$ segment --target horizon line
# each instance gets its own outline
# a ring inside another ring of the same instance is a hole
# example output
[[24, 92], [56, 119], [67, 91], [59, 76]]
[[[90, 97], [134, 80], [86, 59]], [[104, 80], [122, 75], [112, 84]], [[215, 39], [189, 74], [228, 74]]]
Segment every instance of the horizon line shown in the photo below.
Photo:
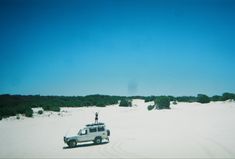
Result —
[[112, 96], [129, 97], [142, 97], [159, 96], [166, 96], [181, 97], [185, 96], [190, 97], [194, 97], [200, 94], [206, 95], [210, 97], [216, 96], [217, 95], [221, 96], [225, 93], [230, 93], [235, 94], [234, 92], [224, 92], [220, 94], [215, 94], [210, 96], [205, 93], [198, 93], [195, 95], [171, 95], [167, 94], [169, 95], [164, 94], [158, 95], [152, 95], [154, 94], [150, 95], [119, 95], [103, 94], [95, 93], [95, 94], [79, 95], [51, 95], [35, 94], [14, 94], [6, 93], [0, 94], [0, 96], [6, 95], [15, 96], [49, 96], [66, 97], [81, 97], [92, 96], [96, 95], [105, 96]]

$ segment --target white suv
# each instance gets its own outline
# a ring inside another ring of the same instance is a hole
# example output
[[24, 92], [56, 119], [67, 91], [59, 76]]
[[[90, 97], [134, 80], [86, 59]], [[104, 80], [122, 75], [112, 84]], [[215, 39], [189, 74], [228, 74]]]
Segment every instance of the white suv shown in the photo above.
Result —
[[98, 144], [102, 143], [102, 140], [105, 139], [109, 141], [110, 131], [111, 130], [106, 129], [105, 124], [103, 123], [97, 123], [93, 124], [87, 124], [85, 128], [81, 129], [80, 130], [77, 135], [73, 136], [64, 136], [64, 142], [70, 147], [74, 147], [76, 146], [78, 142], [85, 142], [92, 141], [96, 144]]

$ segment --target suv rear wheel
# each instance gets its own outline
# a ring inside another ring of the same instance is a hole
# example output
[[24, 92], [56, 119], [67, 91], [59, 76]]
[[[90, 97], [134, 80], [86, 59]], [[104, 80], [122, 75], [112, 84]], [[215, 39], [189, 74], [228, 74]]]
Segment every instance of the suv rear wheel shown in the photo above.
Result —
[[101, 144], [102, 140], [102, 138], [100, 137], [96, 137], [94, 141], [95, 144]]

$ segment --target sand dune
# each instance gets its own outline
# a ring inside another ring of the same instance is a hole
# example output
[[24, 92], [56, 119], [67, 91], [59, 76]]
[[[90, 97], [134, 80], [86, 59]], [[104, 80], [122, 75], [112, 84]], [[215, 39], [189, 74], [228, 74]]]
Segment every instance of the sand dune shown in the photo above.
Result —
[[[0, 121], [0, 158], [190, 158], [235, 158], [235, 102], [213, 102], [208, 104], [190, 103], [180, 103], [177, 105], [171, 105], [172, 110], [158, 110], [148, 111], [147, 106], [151, 103], [146, 103], [142, 100], [134, 100], [132, 108], [126, 108], [115, 106], [110, 106], [103, 108], [94, 107], [82, 108], [62, 108], [63, 112], [59, 114], [55, 113], [47, 112], [42, 115], [37, 115], [32, 118], [27, 118], [21, 117], [20, 121], [13, 117]], [[76, 132], [86, 124], [94, 121], [94, 114], [97, 110], [100, 115], [100, 121], [105, 122], [107, 126], [111, 131], [110, 142], [99, 145], [94, 145], [90, 143], [81, 144], [75, 148], [67, 148], [63, 141], [63, 136], [67, 133]]]

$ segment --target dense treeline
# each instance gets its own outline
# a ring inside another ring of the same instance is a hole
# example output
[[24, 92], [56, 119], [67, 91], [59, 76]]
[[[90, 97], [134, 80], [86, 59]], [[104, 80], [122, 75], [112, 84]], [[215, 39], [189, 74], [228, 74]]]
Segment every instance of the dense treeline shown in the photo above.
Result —
[[203, 104], [204, 103], [208, 103], [211, 101], [224, 101], [232, 99], [230, 100], [235, 100], [235, 94], [233, 93], [225, 93], [221, 96], [217, 95], [210, 97], [204, 94], [199, 94], [195, 97], [196, 96], [182, 96], [178, 97], [168, 96], [150, 96], [145, 98], [145, 102], [154, 101], [154, 105], [150, 105], [148, 106], [148, 110], [157, 109], [170, 109], [170, 101], [173, 101], [174, 106], [176, 103], [177, 105], [177, 101], [180, 102], [198, 102]]
[[27, 116], [32, 116], [32, 110], [31, 108], [37, 107], [41, 107], [45, 110], [56, 111], [60, 111], [60, 107], [75, 107], [90, 106], [94, 106], [103, 107], [107, 105], [117, 104], [119, 100], [120, 100], [126, 97], [124, 97], [103, 95], [90, 95], [82, 97], [83, 96], [73, 96], [69, 97], [63, 96], [49, 96], [31, 95], [27, 96], [23, 95], [10, 95], [6, 94], [4, 95], [0, 95], [0, 118], [4, 117], [13, 116], [17, 114], [24, 114]]
[[[181, 96], [177, 97], [171, 96], [167, 96], [170, 100], [170, 101], [187, 102], [192, 102], [209, 103], [211, 101], [225, 101], [231, 99], [235, 100], [235, 94], [233, 93], [223, 93], [222, 96], [218, 95], [215, 95], [210, 97], [204, 94], [199, 94], [196, 96]], [[162, 97], [160, 96], [148, 96], [144, 98], [145, 100], [145, 102], [154, 101], [159, 97]]]
[[[29, 117], [32, 116], [32, 108], [37, 107], [41, 107], [45, 110], [60, 111], [60, 107], [80, 107], [93, 106], [104, 107], [107, 105], [117, 104], [120, 100], [120, 106], [131, 106], [131, 99], [144, 99], [146, 102], [151, 101], [155, 101], [156, 104], [158, 98], [164, 96], [133, 96], [129, 97], [121, 96], [97, 95], [79, 96], [51, 96], [29, 95], [12, 95], [6, 94], [4, 95], [0, 95], [0, 119], [3, 117], [13, 116], [17, 114], [24, 114]], [[189, 102], [194, 102], [207, 103], [211, 101], [224, 101], [230, 99], [235, 99], [235, 93], [225, 93], [221, 96], [217, 95], [210, 97], [202, 94], [198, 94], [198, 96], [183, 96], [177, 97], [171, 96], [167, 96], [168, 101]]]

